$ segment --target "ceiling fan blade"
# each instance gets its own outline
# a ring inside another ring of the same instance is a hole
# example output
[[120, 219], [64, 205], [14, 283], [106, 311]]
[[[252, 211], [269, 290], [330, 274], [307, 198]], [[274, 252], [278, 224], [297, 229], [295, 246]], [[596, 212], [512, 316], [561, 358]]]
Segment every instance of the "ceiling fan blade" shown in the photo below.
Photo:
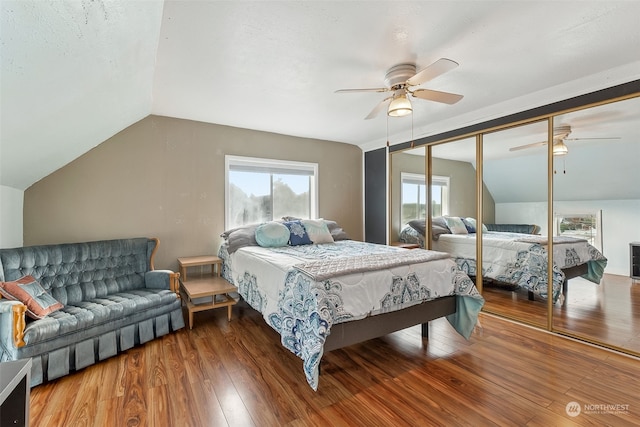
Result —
[[411, 86], [419, 85], [425, 82], [433, 79], [457, 67], [459, 64], [456, 62], [445, 58], [441, 58], [432, 64], [428, 66], [407, 80], [406, 83]]
[[387, 98], [383, 100], [379, 103], [374, 108], [365, 118], [366, 121], [375, 117], [379, 114], [381, 110], [385, 108], [386, 106], [387, 101], [388, 101], [394, 97], [387, 97]]
[[360, 89], [343, 89], [337, 90], [333, 93], [345, 93], [364, 92], [385, 92], [390, 90], [387, 88], [362, 88]]
[[528, 144], [523, 145], [509, 148], [509, 151], [516, 151], [524, 149], [532, 148], [534, 147], [547, 145], [547, 142], [545, 141], [541, 141], [543, 142], [539, 142]]
[[409, 93], [413, 96], [422, 99], [443, 103], [448, 104], [455, 104], [463, 98], [463, 95], [426, 89], [418, 89]]

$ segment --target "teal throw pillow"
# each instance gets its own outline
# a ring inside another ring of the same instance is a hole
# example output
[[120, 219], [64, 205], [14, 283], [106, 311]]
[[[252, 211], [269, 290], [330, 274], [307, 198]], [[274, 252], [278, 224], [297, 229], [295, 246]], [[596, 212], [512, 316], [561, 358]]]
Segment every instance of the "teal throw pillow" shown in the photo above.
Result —
[[290, 231], [284, 224], [277, 222], [267, 222], [269, 223], [262, 224], [256, 228], [255, 235], [256, 242], [263, 247], [280, 247], [285, 246], [288, 244], [290, 236]]

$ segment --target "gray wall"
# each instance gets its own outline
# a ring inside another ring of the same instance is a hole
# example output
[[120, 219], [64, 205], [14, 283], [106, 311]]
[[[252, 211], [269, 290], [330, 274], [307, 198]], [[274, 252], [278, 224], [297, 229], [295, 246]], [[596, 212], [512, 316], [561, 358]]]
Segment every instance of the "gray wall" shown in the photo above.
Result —
[[161, 245], [156, 259], [156, 268], [177, 270], [177, 257], [217, 253], [221, 240], [218, 235], [224, 230], [224, 158], [226, 154], [314, 162], [319, 163], [319, 217], [337, 220], [352, 238], [361, 240], [363, 227], [362, 186], [362, 151], [354, 145], [308, 139], [151, 115], [124, 130], [77, 159], [28, 188], [24, 195], [24, 245], [46, 244], [144, 236], [160, 238]]

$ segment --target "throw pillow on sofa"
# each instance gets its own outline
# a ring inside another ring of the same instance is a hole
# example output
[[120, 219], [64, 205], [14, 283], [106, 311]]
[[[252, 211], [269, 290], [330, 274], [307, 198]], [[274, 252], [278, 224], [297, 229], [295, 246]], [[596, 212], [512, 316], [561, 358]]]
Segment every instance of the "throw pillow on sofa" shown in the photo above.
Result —
[[26, 305], [27, 309], [26, 315], [34, 319], [41, 319], [53, 312], [62, 309], [63, 305], [55, 299], [31, 276], [27, 275], [15, 281], [5, 282], [0, 282], [0, 294], [7, 299], [18, 301]]

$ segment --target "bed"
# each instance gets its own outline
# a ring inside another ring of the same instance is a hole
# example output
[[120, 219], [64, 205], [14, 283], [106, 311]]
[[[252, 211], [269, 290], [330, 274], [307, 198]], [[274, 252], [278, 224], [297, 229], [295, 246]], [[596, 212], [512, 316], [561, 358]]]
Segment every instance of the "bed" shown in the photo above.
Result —
[[320, 360], [325, 352], [377, 337], [415, 325], [423, 324], [423, 334], [428, 321], [444, 316], [459, 333], [468, 339], [474, 328], [484, 301], [472, 282], [448, 254], [423, 250], [411, 250], [344, 239], [328, 243], [266, 247], [250, 244], [235, 248], [227, 241], [220, 247], [219, 254], [223, 261], [223, 277], [238, 287], [238, 292], [251, 307], [260, 312], [267, 323], [280, 334], [282, 344], [303, 360], [303, 367], [307, 382], [316, 391], [318, 386]]
[[[547, 276], [548, 256], [547, 247], [548, 241], [546, 236], [483, 230], [483, 278], [488, 280], [489, 284], [507, 285], [515, 289], [525, 288], [531, 300], [537, 295], [545, 300], [548, 296]], [[599, 285], [608, 260], [594, 247], [584, 239], [556, 235], [553, 239], [554, 262], [553, 269], [553, 301], [562, 304], [566, 298], [569, 278], [582, 277]], [[475, 224], [467, 228], [466, 232], [453, 233], [450, 229], [443, 230], [442, 221], [438, 219], [434, 227], [436, 231], [432, 237], [432, 249], [450, 253], [455, 259], [458, 266], [470, 276], [476, 276], [476, 241]], [[415, 222], [401, 230], [401, 239], [419, 243], [424, 247], [424, 238]]]

